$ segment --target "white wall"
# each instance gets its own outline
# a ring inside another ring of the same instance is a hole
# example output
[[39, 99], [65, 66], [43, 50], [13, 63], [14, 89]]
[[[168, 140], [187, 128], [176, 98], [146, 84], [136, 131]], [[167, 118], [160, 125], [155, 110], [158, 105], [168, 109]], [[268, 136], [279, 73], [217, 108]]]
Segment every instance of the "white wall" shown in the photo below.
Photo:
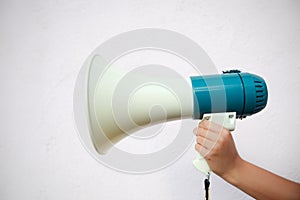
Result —
[[[1, 0], [0, 5], [0, 124], [1, 131], [0, 150], [0, 199], [91, 199], [176, 199], [201, 199], [203, 195], [202, 186], [202, 176], [193, 169], [191, 161], [194, 155], [193, 147], [175, 164], [158, 172], [145, 175], [130, 175], [114, 171], [100, 164], [89, 155], [81, 144], [74, 127], [72, 112], [72, 94], [77, 74], [82, 64], [91, 51], [104, 41], [117, 34], [137, 28], [152, 27], [170, 29], [184, 34], [200, 44], [213, 60], [219, 71], [230, 68], [238, 68], [261, 75], [266, 79], [269, 89], [269, 101], [266, 109], [259, 114], [239, 122], [234, 137], [239, 151], [243, 158], [282, 176], [300, 182], [299, 142], [300, 138], [298, 127], [300, 116], [300, 54], [300, 5], [299, 1], [199, 1], [195, 0], [141, 1], [87, 1], [83, 0], [65, 1], [61, 0], [51, 1], [29, 1]], [[217, 177], [213, 175], [211, 193], [212, 199], [252, 199]]]

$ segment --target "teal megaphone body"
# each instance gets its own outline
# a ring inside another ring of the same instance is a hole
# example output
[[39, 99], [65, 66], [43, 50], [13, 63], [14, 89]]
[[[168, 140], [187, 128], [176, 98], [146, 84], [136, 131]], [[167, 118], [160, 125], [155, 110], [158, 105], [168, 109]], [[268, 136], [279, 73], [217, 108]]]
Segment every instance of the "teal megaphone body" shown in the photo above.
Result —
[[225, 71], [222, 75], [217, 75], [199, 76], [191, 77], [192, 86], [193, 90], [194, 108], [194, 119], [202, 119], [203, 114], [210, 113], [236, 112], [236, 118], [244, 118], [260, 111], [266, 106], [268, 97], [268, 93], [266, 84], [263, 78], [253, 74], [247, 73], [242, 73], [237, 70]]

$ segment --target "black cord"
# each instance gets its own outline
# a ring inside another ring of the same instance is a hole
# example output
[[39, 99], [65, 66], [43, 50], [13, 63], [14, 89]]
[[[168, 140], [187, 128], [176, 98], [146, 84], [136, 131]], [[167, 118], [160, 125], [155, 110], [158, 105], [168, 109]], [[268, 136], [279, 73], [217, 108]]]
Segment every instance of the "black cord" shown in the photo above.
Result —
[[205, 192], [205, 200], [209, 200], [209, 190], [210, 182], [207, 178], [204, 180]]

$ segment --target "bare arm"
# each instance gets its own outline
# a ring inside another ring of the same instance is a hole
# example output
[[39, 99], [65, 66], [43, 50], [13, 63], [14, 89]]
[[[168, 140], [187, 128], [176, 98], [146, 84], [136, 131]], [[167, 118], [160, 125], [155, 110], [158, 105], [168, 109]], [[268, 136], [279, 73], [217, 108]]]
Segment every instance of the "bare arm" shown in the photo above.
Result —
[[269, 199], [276, 200], [274, 199], [299, 200], [300, 198], [300, 184], [288, 180], [243, 160], [239, 155], [236, 149], [231, 133], [226, 129], [216, 124], [206, 121], [202, 121], [196, 129], [197, 140], [196, 149], [202, 156], [204, 156], [213, 172], [214, 172], [225, 180], [256, 199]]

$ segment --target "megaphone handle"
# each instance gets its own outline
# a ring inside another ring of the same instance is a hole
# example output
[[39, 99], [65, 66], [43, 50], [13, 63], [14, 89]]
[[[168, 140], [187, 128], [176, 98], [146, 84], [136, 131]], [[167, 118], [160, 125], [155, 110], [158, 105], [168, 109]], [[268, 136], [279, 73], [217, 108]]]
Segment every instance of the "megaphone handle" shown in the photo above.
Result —
[[[203, 120], [206, 120], [211, 121], [224, 127], [231, 131], [232, 131], [235, 129], [236, 123], [236, 113], [234, 112], [227, 112], [223, 113], [214, 113], [204, 114], [203, 116]], [[196, 159], [193, 161], [193, 165], [194, 165], [196, 169], [203, 173], [204, 175], [209, 176], [211, 170], [207, 162], [204, 157], [199, 154], [198, 154]]]

